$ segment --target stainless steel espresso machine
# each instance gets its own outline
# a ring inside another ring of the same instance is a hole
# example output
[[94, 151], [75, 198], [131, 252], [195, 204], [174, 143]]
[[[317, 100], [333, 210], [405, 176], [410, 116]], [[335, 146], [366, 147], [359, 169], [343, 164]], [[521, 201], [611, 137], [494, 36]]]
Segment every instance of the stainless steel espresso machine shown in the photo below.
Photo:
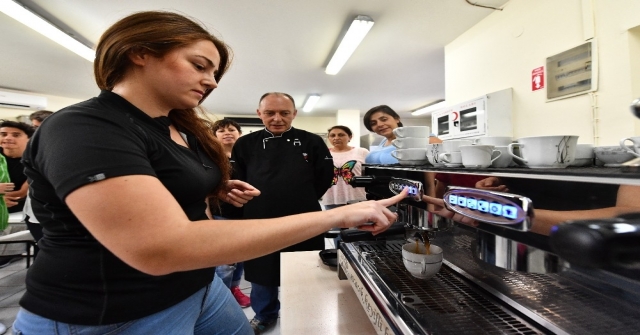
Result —
[[[349, 281], [378, 334], [631, 334], [640, 331], [640, 216], [629, 215], [625, 217], [575, 222], [561, 225], [548, 236], [530, 231], [537, 209], [546, 207], [556, 210], [570, 210], [576, 203], [587, 209], [614, 201], [619, 184], [640, 185], [640, 175], [626, 175], [619, 171], [604, 171], [591, 168], [544, 171], [496, 169], [491, 171], [459, 168], [440, 169], [428, 166], [379, 166], [365, 165], [364, 176], [354, 178], [353, 186], [365, 187], [368, 199], [386, 198], [408, 186], [411, 195], [396, 206], [399, 219], [388, 232], [377, 236], [355, 231], [343, 231], [338, 251], [338, 276]], [[436, 276], [426, 280], [413, 277], [404, 267], [401, 253], [404, 242], [425, 237], [444, 250], [444, 264]], [[509, 181], [509, 193], [478, 190], [472, 186], [477, 179], [496, 176]], [[436, 196], [434, 180], [452, 180], [438, 196], [446, 208], [437, 208], [422, 201], [422, 194]], [[459, 224], [443, 213], [456, 213], [475, 220], [473, 225]]]

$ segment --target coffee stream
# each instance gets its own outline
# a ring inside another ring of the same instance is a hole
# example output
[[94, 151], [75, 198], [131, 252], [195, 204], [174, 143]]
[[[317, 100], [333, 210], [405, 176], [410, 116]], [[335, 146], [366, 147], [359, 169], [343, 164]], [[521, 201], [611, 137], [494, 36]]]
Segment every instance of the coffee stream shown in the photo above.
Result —
[[[430, 242], [429, 238], [428, 233], [425, 232], [420, 235], [424, 238], [423, 239], [425, 248], [425, 253], [426, 255], [430, 255], [431, 254], [430, 249]], [[420, 249], [419, 247], [420, 239], [416, 239], [415, 242], [416, 242], [415, 251], [414, 253], [419, 254], [420, 254]]]

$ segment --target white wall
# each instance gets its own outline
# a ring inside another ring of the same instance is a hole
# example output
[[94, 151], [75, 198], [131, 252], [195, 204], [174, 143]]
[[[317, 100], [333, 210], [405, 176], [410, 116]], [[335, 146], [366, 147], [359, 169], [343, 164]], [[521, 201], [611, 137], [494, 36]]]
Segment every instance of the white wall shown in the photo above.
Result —
[[[623, 136], [640, 135], [640, 124], [630, 112], [628, 107], [631, 101], [640, 95], [640, 67], [637, 63], [640, 52], [640, 33], [634, 27], [640, 26], [640, 0], [510, 0], [502, 11], [496, 11], [445, 47], [445, 83], [446, 101], [454, 104], [509, 87], [513, 88], [514, 137], [559, 134], [575, 134], [580, 136], [579, 142], [600, 145], [615, 145]], [[531, 70], [544, 65], [546, 58], [584, 43], [591, 35], [595, 36], [598, 46], [597, 50], [599, 75], [598, 91], [552, 102], [546, 102], [546, 90], [531, 91]], [[636, 87], [632, 92], [632, 81]]]

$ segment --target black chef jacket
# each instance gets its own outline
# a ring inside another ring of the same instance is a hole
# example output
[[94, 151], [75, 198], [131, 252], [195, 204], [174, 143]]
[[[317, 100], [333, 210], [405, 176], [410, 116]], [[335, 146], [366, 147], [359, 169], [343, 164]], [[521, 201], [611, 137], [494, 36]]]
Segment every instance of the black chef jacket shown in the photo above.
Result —
[[[261, 191], [261, 195], [244, 204], [242, 217], [246, 219], [271, 218], [321, 210], [319, 200], [331, 185], [333, 174], [333, 160], [327, 146], [320, 136], [292, 127], [277, 138], [265, 129], [242, 136], [235, 144], [232, 151], [232, 162], [234, 169], [234, 178], [248, 182]], [[245, 278], [251, 282], [267, 286], [280, 286], [280, 251], [304, 251], [325, 249], [323, 235], [319, 235], [282, 250], [245, 262]]]

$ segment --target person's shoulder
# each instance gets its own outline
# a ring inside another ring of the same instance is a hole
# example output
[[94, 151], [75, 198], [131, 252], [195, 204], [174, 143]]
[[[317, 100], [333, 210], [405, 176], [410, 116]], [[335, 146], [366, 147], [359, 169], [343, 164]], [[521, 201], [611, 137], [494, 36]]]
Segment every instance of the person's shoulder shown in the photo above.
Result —
[[257, 139], [258, 139], [263, 136], [262, 134], [263, 130], [258, 130], [260, 131], [254, 131], [250, 133], [245, 134], [239, 137], [234, 145], [234, 146], [240, 144]]
[[323, 142], [325, 142], [324, 141], [320, 135], [310, 132], [306, 130], [296, 128], [292, 128], [293, 131], [294, 129], [294, 134], [297, 136], [301, 136], [299, 137], [306, 136], [307, 138], [311, 138], [315, 140], [319, 140]]
[[356, 147], [356, 150], [360, 153], [365, 155], [369, 154], [369, 150], [363, 147]]

